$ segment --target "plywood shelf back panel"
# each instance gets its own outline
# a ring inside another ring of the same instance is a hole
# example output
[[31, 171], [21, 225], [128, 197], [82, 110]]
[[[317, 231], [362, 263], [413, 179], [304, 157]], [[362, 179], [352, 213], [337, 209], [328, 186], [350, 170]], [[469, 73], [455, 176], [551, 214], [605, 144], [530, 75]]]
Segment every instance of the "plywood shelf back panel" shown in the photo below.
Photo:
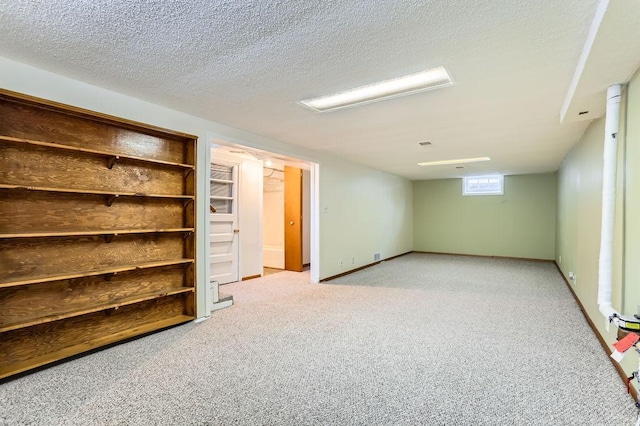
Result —
[[13, 281], [52, 280], [48, 278], [69, 275], [84, 275], [100, 271], [109, 271], [118, 272], [122, 267], [126, 270], [145, 267], [144, 265], [162, 265], [166, 263], [184, 262], [184, 239], [182, 234], [160, 234], [123, 235], [108, 242], [99, 236], [69, 237], [57, 237], [54, 245], [49, 238], [11, 239], [0, 239], [0, 254], [3, 259], [4, 266], [0, 272], [0, 284]]
[[[169, 195], [194, 195], [187, 192], [187, 178], [183, 170], [154, 164], [126, 163], [110, 163], [110, 169], [103, 158], [91, 156], [87, 157], [71, 155], [63, 151], [49, 152], [46, 148], [38, 147], [30, 149], [22, 146], [3, 146], [0, 140], [0, 148], [3, 154], [0, 158], [0, 183], [25, 186], [73, 189], [80, 191], [106, 191], [110, 193], [148, 194]], [[12, 166], [16, 164], [20, 164], [19, 169]]]
[[185, 232], [193, 234], [194, 228], [176, 228], [174, 229], [136, 229], [112, 230], [90, 231], [58, 232], [37, 232], [13, 234], [0, 234], [0, 239], [5, 238], [34, 238], [57, 237], [82, 236], [93, 236], [116, 237], [121, 235], [140, 234], [167, 233]]
[[170, 194], [153, 194], [116, 191], [92, 190], [65, 188], [31, 186], [11, 184], [6, 184], [0, 183], [0, 189], [8, 189], [30, 191], [52, 192], [94, 195], [100, 195], [108, 197], [138, 197], [161, 198], [169, 198], [189, 200], [194, 200], [194, 195]]
[[124, 155], [183, 164], [195, 164], [185, 150], [185, 144], [194, 143], [197, 137], [119, 118], [45, 100], [39, 99], [0, 89], [0, 134], [10, 137], [29, 140], [44, 141], [100, 151], [120, 153]]
[[176, 259], [174, 260], [142, 263], [130, 265], [124, 265], [99, 269], [79, 271], [71, 274], [45, 275], [30, 279], [24, 280], [17, 280], [5, 279], [5, 281], [0, 281], [0, 288], [19, 286], [47, 282], [65, 280], [93, 276], [105, 276], [106, 281], [110, 279], [110, 275], [114, 275], [123, 272], [180, 264], [189, 264], [194, 263], [194, 259]]
[[121, 197], [108, 208], [105, 204], [105, 197], [92, 195], [21, 191], [13, 190], [0, 190], [0, 212], [11, 212], [11, 214], [0, 215], [0, 234], [23, 234], [34, 233], [61, 234], [66, 232], [71, 234], [92, 233], [96, 235], [116, 231], [129, 230], [133, 233], [149, 230], [167, 230], [193, 229], [193, 225], [186, 223], [184, 199], [129, 197]]
[[124, 306], [116, 310], [97, 312], [32, 326], [2, 333], [3, 338], [0, 342], [0, 370], [7, 364], [24, 361], [39, 355], [54, 353], [58, 350], [74, 346], [87, 340], [103, 338], [111, 334], [175, 317], [190, 314], [185, 311], [185, 299], [188, 294], [179, 294], [171, 296], [142, 302], [137, 304]]
[[196, 167], [192, 164], [188, 164], [159, 160], [150, 159], [146, 158], [128, 155], [116, 152], [109, 152], [90, 149], [74, 146], [48, 142], [32, 140], [0, 135], [0, 143], [23, 145], [28, 145], [65, 151], [98, 156], [106, 159], [107, 168], [112, 168], [115, 163], [122, 160], [126, 160], [150, 164], [182, 168], [192, 170]]
[[112, 309], [114, 310], [124, 306], [184, 293], [190, 293], [194, 292], [194, 288], [180, 287], [163, 290], [162, 292], [146, 294], [140, 294], [135, 297], [128, 299], [123, 299], [117, 302], [101, 305], [93, 305], [92, 307], [83, 309], [76, 309], [53, 315], [43, 316], [26, 321], [22, 321], [6, 324], [7, 325], [0, 324], [0, 332], [4, 332], [64, 319]]
[[0, 297], [2, 308], [0, 312], [0, 327], [13, 324], [26, 323], [42, 318], [82, 311], [94, 306], [98, 307], [122, 303], [142, 296], [163, 294], [185, 289], [194, 290], [194, 283], [184, 278], [191, 277], [190, 264], [178, 264], [121, 272], [110, 276], [110, 280], [106, 281], [103, 276], [88, 276], [19, 286], [0, 288]]
[[177, 315], [172, 317], [149, 323], [137, 325], [127, 329], [120, 330], [104, 336], [83, 341], [71, 346], [61, 348], [51, 352], [41, 355], [37, 355], [28, 359], [0, 366], [0, 379], [2, 379], [62, 360], [66, 358], [104, 346], [166, 328], [192, 321], [193, 317], [189, 315]]

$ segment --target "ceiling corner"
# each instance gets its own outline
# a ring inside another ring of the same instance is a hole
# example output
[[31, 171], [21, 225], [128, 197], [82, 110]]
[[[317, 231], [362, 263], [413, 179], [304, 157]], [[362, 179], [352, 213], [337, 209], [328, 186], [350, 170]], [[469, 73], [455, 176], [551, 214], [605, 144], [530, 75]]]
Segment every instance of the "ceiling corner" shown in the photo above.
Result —
[[626, 83], [640, 65], [640, 28], [637, 24], [640, 20], [640, 9], [636, 1], [616, 0], [601, 0], [597, 9], [573, 77], [560, 113], [560, 123], [567, 123], [595, 119], [604, 116], [607, 86]]

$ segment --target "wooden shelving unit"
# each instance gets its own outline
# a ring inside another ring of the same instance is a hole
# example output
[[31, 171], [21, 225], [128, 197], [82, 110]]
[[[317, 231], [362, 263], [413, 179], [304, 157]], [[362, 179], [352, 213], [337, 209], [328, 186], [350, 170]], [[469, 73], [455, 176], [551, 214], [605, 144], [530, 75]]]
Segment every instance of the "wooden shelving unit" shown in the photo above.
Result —
[[195, 316], [195, 167], [196, 137], [7, 91], [0, 90], [0, 379], [4, 378], [102, 346], [192, 320]]

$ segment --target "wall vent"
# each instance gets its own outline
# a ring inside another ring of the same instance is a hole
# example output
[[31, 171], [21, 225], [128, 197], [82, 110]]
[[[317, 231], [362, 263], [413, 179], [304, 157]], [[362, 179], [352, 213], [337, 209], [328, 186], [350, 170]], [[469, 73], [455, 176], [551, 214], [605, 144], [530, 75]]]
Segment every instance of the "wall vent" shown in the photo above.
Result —
[[374, 261], [379, 261], [380, 259], [380, 253], [375, 253], [374, 256]]

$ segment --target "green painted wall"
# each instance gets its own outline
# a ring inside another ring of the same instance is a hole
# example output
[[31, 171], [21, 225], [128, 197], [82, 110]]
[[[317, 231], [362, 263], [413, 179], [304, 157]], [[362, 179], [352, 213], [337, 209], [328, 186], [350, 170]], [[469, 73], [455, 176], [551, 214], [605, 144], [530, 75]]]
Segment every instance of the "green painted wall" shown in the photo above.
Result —
[[640, 313], [640, 71], [632, 78], [627, 88], [625, 151], [625, 191], [624, 228], [625, 232], [624, 243], [625, 255], [624, 270], [624, 300], [623, 309], [625, 313], [630, 314]]
[[[589, 315], [597, 325], [604, 325], [604, 320], [599, 313], [597, 304], [598, 268], [600, 244], [603, 152], [604, 132], [604, 117], [591, 124], [580, 141], [566, 157], [558, 174], [558, 197], [557, 250], [556, 260], [565, 276], [572, 272], [576, 275], [576, 280], [572, 283], [572, 287]], [[614, 308], [620, 309], [620, 284], [616, 283], [614, 290]], [[604, 326], [600, 331], [604, 333]]]
[[[605, 318], [600, 314], [597, 303], [598, 285], [598, 267], [600, 244], [602, 196], [602, 174], [605, 119], [601, 118], [591, 124], [581, 139], [566, 157], [558, 174], [557, 256], [556, 260], [565, 278], [572, 272], [578, 277], [572, 284], [573, 289], [585, 309], [585, 314], [591, 318], [599, 334], [608, 342], [616, 342], [615, 326], [607, 331]], [[612, 306], [626, 316], [638, 313], [640, 302], [640, 251], [640, 153], [640, 74], [636, 74], [624, 90], [621, 105], [620, 128], [617, 139], [618, 151], [616, 185], [616, 206], [613, 255]], [[621, 365], [628, 375], [637, 368], [638, 357], [633, 354], [625, 357]]]
[[504, 196], [462, 196], [462, 179], [454, 179], [413, 181], [413, 208], [414, 250], [419, 251], [542, 259], [555, 259], [555, 243], [557, 188], [556, 173], [542, 174], [505, 176]]

